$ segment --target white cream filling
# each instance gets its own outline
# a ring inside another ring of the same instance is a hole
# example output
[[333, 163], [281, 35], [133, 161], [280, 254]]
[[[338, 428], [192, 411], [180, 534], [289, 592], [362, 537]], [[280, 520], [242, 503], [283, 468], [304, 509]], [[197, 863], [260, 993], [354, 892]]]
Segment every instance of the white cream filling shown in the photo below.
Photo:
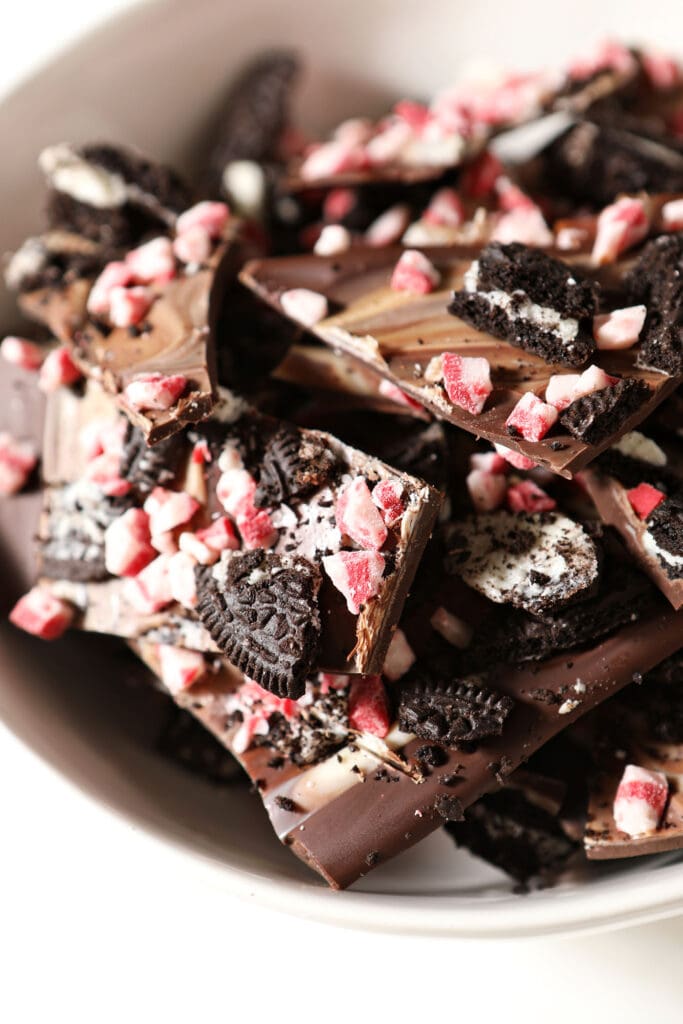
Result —
[[108, 171], [83, 159], [67, 143], [48, 147], [41, 152], [39, 159], [40, 167], [54, 188], [75, 200], [100, 209], [110, 209], [123, 206], [129, 197], [129, 189], [124, 179], [119, 175]]
[[642, 538], [643, 547], [648, 554], [665, 562], [673, 568], [678, 570], [683, 569], [683, 556], [674, 554], [660, 547], [653, 536], [649, 531], [645, 531]]
[[11, 290], [18, 290], [24, 280], [38, 274], [44, 267], [47, 255], [46, 247], [40, 238], [30, 236], [12, 256], [6, 268], [4, 276], [7, 287]]
[[653, 441], [638, 431], [630, 431], [611, 447], [626, 456], [658, 466], [665, 466], [667, 462], [667, 457], [663, 450]]
[[569, 317], [563, 317], [554, 309], [534, 303], [521, 291], [510, 294], [500, 290], [478, 291], [479, 265], [478, 261], [474, 261], [464, 276], [463, 282], [465, 292], [475, 293], [492, 307], [502, 309], [512, 320], [520, 319], [557, 335], [563, 344], [568, 346], [576, 339], [579, 329], [579, 321]]

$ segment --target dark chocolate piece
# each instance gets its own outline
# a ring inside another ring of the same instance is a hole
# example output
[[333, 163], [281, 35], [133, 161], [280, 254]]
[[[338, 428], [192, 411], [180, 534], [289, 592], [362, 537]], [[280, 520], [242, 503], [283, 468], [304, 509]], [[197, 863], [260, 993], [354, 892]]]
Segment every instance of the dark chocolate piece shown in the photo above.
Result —
[[517, 243], [507, 245], [492, 243], [483, 249], [464, 277], [464, 290], [454, 292], [449, 309], [451, 313], [476, 327], [540, 357], [548, 363], [578, 368], [586, 363], [595, 350], [592, 332], [592, 318], [597, 309], [598, 291], [596, 283], [584, 280], [569, 266], [539, 250]]
[[506, 720], [513, 708], [515, 702], [508, 697], [470, 682], [418, 678], [402, 687], [399, 699], [398, 718], [401, 729], [424, 739], [440, 742], [453, 749], [472, 749], [483, 739], [501, 734]]
[[631, 378], [623, 378], [613, 385], [598, 391], [592, 392], [572, 402], [560, 416], [560, 423], [576, 437], [589, 444], [598, 445], [610, 438], [617, 436], [625, 424], [641, 406], [648, 404], [650, 390], [645, 382]]
[[646, 304], [647, 314], [641, 337], [638, 358], [638, 366], [651, 368], [670, 375], [679, 375], [683, 369], [683, 233], [663, 235], [651, 241], [644, 249], [639, 259], [628, 276], [625, 285], [631, 301]]
[[[439, 290], [427, 295], [410, 295], [389, 288], [392, 271], [403, 250], [395, 247], [378, 250], [352, 250], [332, 257], [300, 256], [250, 261], [240, 275], [244, 283], [282, 313], [281, 295], [292, 288], [307, 288], [326, 296], [332, 310], [339, 310], [310, 329], [332, 349], [354, 357], [395, 384], [425, 409], [473, 434], [514, 449], [555, 472], [568, 477], [586, 465], [619, 437], [642, 421], [675, 389], [678, 379], [635, 367], [638, 348], [624, 351], [595, 353], [594, 361], [610, 375], [644, 382], [651, 390], [643, 392], [625, 420], [615, 415], [612, 422], [615, 432], [594, 445], [558, 425], [539, 443], [508, 435], [506, 420], [525, 390], [543, 395], [554, 369], [539, 358], [494, 337], [478, 331], [447, 313], [451, 292], [462, 290], [464, 274], [478, 254], [475, 247], [453, 246], [425, 250], [441, 276]], [[432, 359], [446, 352], [488, 359], [494, 388], [481, 415], [475, 416], [451, 402], [440, 382], [433, 383], [425, 375]], [[589, 275], [592, 270], [583, 256], [564, 257], [577, 272]]]
[[311, 562], [299, 556], [286, 557], [257, 549], [241, 554], [232, 554], [222, 575], [217, 578], [217, 570], [199, 565], [196, 570], [198, 597], [197, 614], [220, 649], [235, 666], [260, 685], [281, 697], [298, 698], [303, 694], [306, 680], [316, 662], [319, 650], [321, 629], [318, 596], [321, 583], [321, 570]]

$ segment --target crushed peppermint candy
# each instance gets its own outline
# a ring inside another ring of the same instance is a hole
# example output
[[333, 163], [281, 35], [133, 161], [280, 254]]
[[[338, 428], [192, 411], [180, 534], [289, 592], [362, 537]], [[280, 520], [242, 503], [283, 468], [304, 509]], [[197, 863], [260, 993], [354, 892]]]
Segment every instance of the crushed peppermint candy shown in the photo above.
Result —
[[385, 566], [384, 557], [376, 551], [342, 551], [323, 558], [323, 567], [334, 585], [346, 599], [348, 610], [354, 615], [359, 614], [363, 605], [378, 595], [380, 588]]
[[33, 371], [40, 369], [45, 357], [45, 351], [40, 346], [29, 340], [16, 336], [9, 335], [5, 337], [0, 345], [0, 355], [9, 363], [22, 369]]
[[392, 527], [399, 522], [405, 510], [405, 504], [403, 498], [404, 486], [397, 478], [389, 478], [379, 481], [373, 488], [371, 494], [373, 503], [377, 506], [387, 527]]
[[68, 628], [73, 620], [74, 610], [67, 602], [57, 597], [41, 586], [35, 586], [16, 603], [9, 614], [9, 620], [17, 627], [44, 640], [54, 640], [61, 636]]
[[385, 688], [380, 676], [359, 676], [353, 678], [349, 691], [348, 704], [349, 727], [359, 732], [366, 733], [382, 738], [386, 736], [389, 731], [390, 723], [389, 705]]
[[505, 426], [511, 436], [523, 438], [530, 441], [540, 441], [554, 425], [558, 417], [558, 411], [554, 406], [541, 400], [533, 392], [528, 391], [521, 397], [508, 417]]
[[159, 662], [160, 676], [163, 683], [173, 695], [189, 688], [206, 673], [206, 662], [202, 654], [198, 652], [163, 644], [156, 646], [156, 652]]
[[643, 199], [623, 197], [602, 210], [598, 217], [596, 235], [591, 257], [594, 264], [601, 265], [613, 262], [622, 253], [644, 239], [650, 229], [650, 217], [648, 207]]
[[505, 499], [507, 488], [507, 479], [505, 475], [475, 468], [466, 476], [466, 486], [474, 508], [478, 511], [492, 511], [499, 507]]
[[595, 316], [593, 322], [593, 331], [596, 345], [599, 350], [610, 350], [627, 349], [633, 346], [638, 340], [646, 318], [647, 310], [644, 304], [632, 307], [618, 309], [606, 314]]
[[397, 627], [392, 636], [383, 666], [383, 675], [392, 682], [401, 678], [412, 666], [416, 660], [416, 656], [403, 630]]
[[440, 274], [429, 259], [418, 250], [408, 249], [403, 252], [395, 266], [391, 276], [390, 287], [395, 291], [403, 291], [415, 294], [427, 294], [433, 291], [438, 285], [440, 281]]
[[313, 327], [328, 315], [328, 303], [326, 297], [307, 288], [295, 288], [282, 293], [280, 297], [281, 306], [286, 315], [306, 327]]
[[362, 549], [380, 550], [387, 539], [388, 532], [382, 515], [369, 489], [365, 477], [356, 477], [343, 488], [338, 497], [335, 508], [336, 524], [342, 534], [347, 536], [357, 543]]
[[655, 831], [659, 826], [669, 797], [669, 786], [667, 778], [663, 773], [646, 769], [637, 765], [628, 764], [625, 768], [617, 789], [613, 806], [613, 814], [616, 826], [622, 832], [632, 837]]
[[651, 514], [662, 502], [666, 500], [666, 494], [648, 483], [644, 482], [633, 488], [626, 490], [626, 496], [631, 506], [638, 516], [645, 521]]
[[33, 443], [29, 441], [19, 441], [7, 432], [0, 432], [0, 495], [7, 496], [18, 493], [26, 484], [37, 463], [37, 454]]
[[81, 379], [82, 373], [73, 360], [67, 346], [60, 346], [51, 350], [45, 358], [39, 372], [38, 386], [44, 393], [51, 393], [63, 386], [69, 386]]
[[188, 379], [182, 375], [164, 375], [160, 373], [140, 374], [124, 388], [123, 395], [128, 405], [135, 409], [157, 411], [164, 411], [172, 407], [187, 389]]

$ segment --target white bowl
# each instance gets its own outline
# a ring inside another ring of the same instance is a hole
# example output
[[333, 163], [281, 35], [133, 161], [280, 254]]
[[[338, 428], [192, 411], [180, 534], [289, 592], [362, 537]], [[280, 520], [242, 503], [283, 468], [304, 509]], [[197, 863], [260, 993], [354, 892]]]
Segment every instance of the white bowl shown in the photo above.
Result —
[[[191, 167], [194, 141], [204, 120], [219, 103], [227, 81], [244, 60], [267, 45], [292, 45], [305, 55], [309, 71], [300, 97], [300, 117], [309, 128], [321, 130], [345, 115], [381, 110], [386, 97], [427, 94], [449, 82], [467, 59], [485, 54], [508, 63], [538, 65], [564, 57], [605, 33], [666, 44], [683, 21], [679, 4], [577, 3], [559, 8], [542, 2], [513, 5], [501, 2], [460, 3], [455, 0], [419, 0], [329, 3], [307, 0], [285, 5], [277, 0], [253, 0], [245, 5], [175, 0], [138, 7], [108, 23], [22, 85], [0, 107], [0, 136], [3, 140], [3, 216], [0, 226], [0, 250], [10, 249], [40, 224], [42, 187], [35, 156], [44, 144], [63, 140], [110, 139], [132, 142], [155, 156]], [[351, 892], [335, 894], [276, 842], [257, 798], [241, 787], [215, 789], [163, 761], [150, 746], [165, 709], [151, 688], [128, 686], [107, 642], [90, 636], [46, 646], [3, 627], [0, 654], [0, 717], [28, 745], [98, 801], [184, 852], [187, 869], [209, 867], [224, 887], [302, 915], [353, 926], [397, 932], [496, 937], [591, 930], [671, 915], [683, 911], [683, 864], [675, 855], [612, 866], [553, 889], [520, 898], [501, 874], [457, 850], [443, 833], [374, 872]], [[5, 329], [16, 315], [5, 294], [0, 309]]]

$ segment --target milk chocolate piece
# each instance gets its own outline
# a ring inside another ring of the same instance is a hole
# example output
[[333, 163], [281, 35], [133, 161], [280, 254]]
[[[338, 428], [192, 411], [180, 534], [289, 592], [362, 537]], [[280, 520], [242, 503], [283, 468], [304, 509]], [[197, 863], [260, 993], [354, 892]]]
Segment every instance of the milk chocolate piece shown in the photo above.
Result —
[[[464, 275], [478, 254], [475, 248], [455, 247], [425, 250], [441, 275], [439, 290], [427, 295], [414, 295], [389, 289], [390, 275], [402, 251], [396, 248], [362, 252], [352, 251], [332, 257], [305, 256], [251, 261], [242, 272], [241, 279], [267, 302], [282, 311], [281, 294], [293, 288], [307, 288], [325, 295], [333, 313], [311, 329], [327, 345], [362, 360], [434, 414], [476, 435], [517, 450], [552, 471], [567, 477], [580, 470], [616, 439], [647, 417], [676, 387], [679, 379], [636, 367], [637, 349], [597, 353], [594, 361], [608, 373], [647, 385], [650, 391], [641, 403], [614, 427], [614, 432], [592, 444], [557, 426], [538, 443], [510, 435], [504, 424], [522, 394], [530, 389], [542, 397], [553, 370], [543, 360], [473, 328], [448, 313], [451, 290], [461, 290]], [[428, 382], [424, 375], [432, 358], [446, 352], [489, 359], [493, 389], [482, 414], [475, 416], [450, 402], [441, 384]], [[589, 271], [585, 262], [578, 259], [577, 270]]]
[[[267, 486], [259, 499], [259, 487], [269, 466], [273, 472], [274, 444], [280, 444], [286, 425], [250, 410], [241, 414], [238, 402], [232, 423], [212, 420], [192, 434], [207, 439], [212, 455], [207, 477], [197, 480], [197, 465], [189, 460], [176, 485], [193, 493], [204, 506], [203, 517], [225, 513], [215, 493], [221, 471], [218, 467], [222, 451], [242, 458], [245, 472], [256, 482], [253, 516], [269, 518], [276, 535], [272, 553], [283, 558], [301, 555], [323, 573], [318, 602], [321, 621], [321, 646], [315, 657], [315, 666], [338, 672], [380, 673], [393, 631], [438, 511], [441, 495], [423, 482], [343, 444], [329, 434], [289, 427], [287, 436], [299, 439], [296, 453], [285, 447], [289, 462], [285, 481], [286, 493]], [[336, 522], [336, 504], [343, 487], [362, 476], [370, 488], [382, 480], [394, 481], [400, 490], [404, 511], [393, 525], [387, 526], [387, 535], [379, 554], [385, 566], [376, 597], [366, 600], [358, 613], [351, 613], [343, 596], [323, 568], [323, 558], [343, 550], [357, 550], [357, 545], [341, 534]], [[131, 600], [124, 580], [115, 579], [93, 582], [64, 578], [46, 583], [54, 592], [73, 602], [80, 612], [76, 625], [83, 629], [174, 644], [208, 652], [218, 651], [220, 647], [195, 614], [174, 604], [159, 612], [143, 615]], [[51, 397], [46, 452], [58, 449], [60, 456], [50, 458], [52, 476], [58, 464], [61, 482], [78, 481], [84, 469], [77, 442], [86, 411], [74, 396], [60, 391]], [[91, 405], [100, 414], [107, 401], [100, 393]], [[137, 487], [137, 505], [145, 498]], [[248, 530], [238, 517], [237, 530]], [[86, 403], [94, 388], [92, 384], [86, 392]], [[218, 414], [225, 412], [225, 403], [218, 408]]]

